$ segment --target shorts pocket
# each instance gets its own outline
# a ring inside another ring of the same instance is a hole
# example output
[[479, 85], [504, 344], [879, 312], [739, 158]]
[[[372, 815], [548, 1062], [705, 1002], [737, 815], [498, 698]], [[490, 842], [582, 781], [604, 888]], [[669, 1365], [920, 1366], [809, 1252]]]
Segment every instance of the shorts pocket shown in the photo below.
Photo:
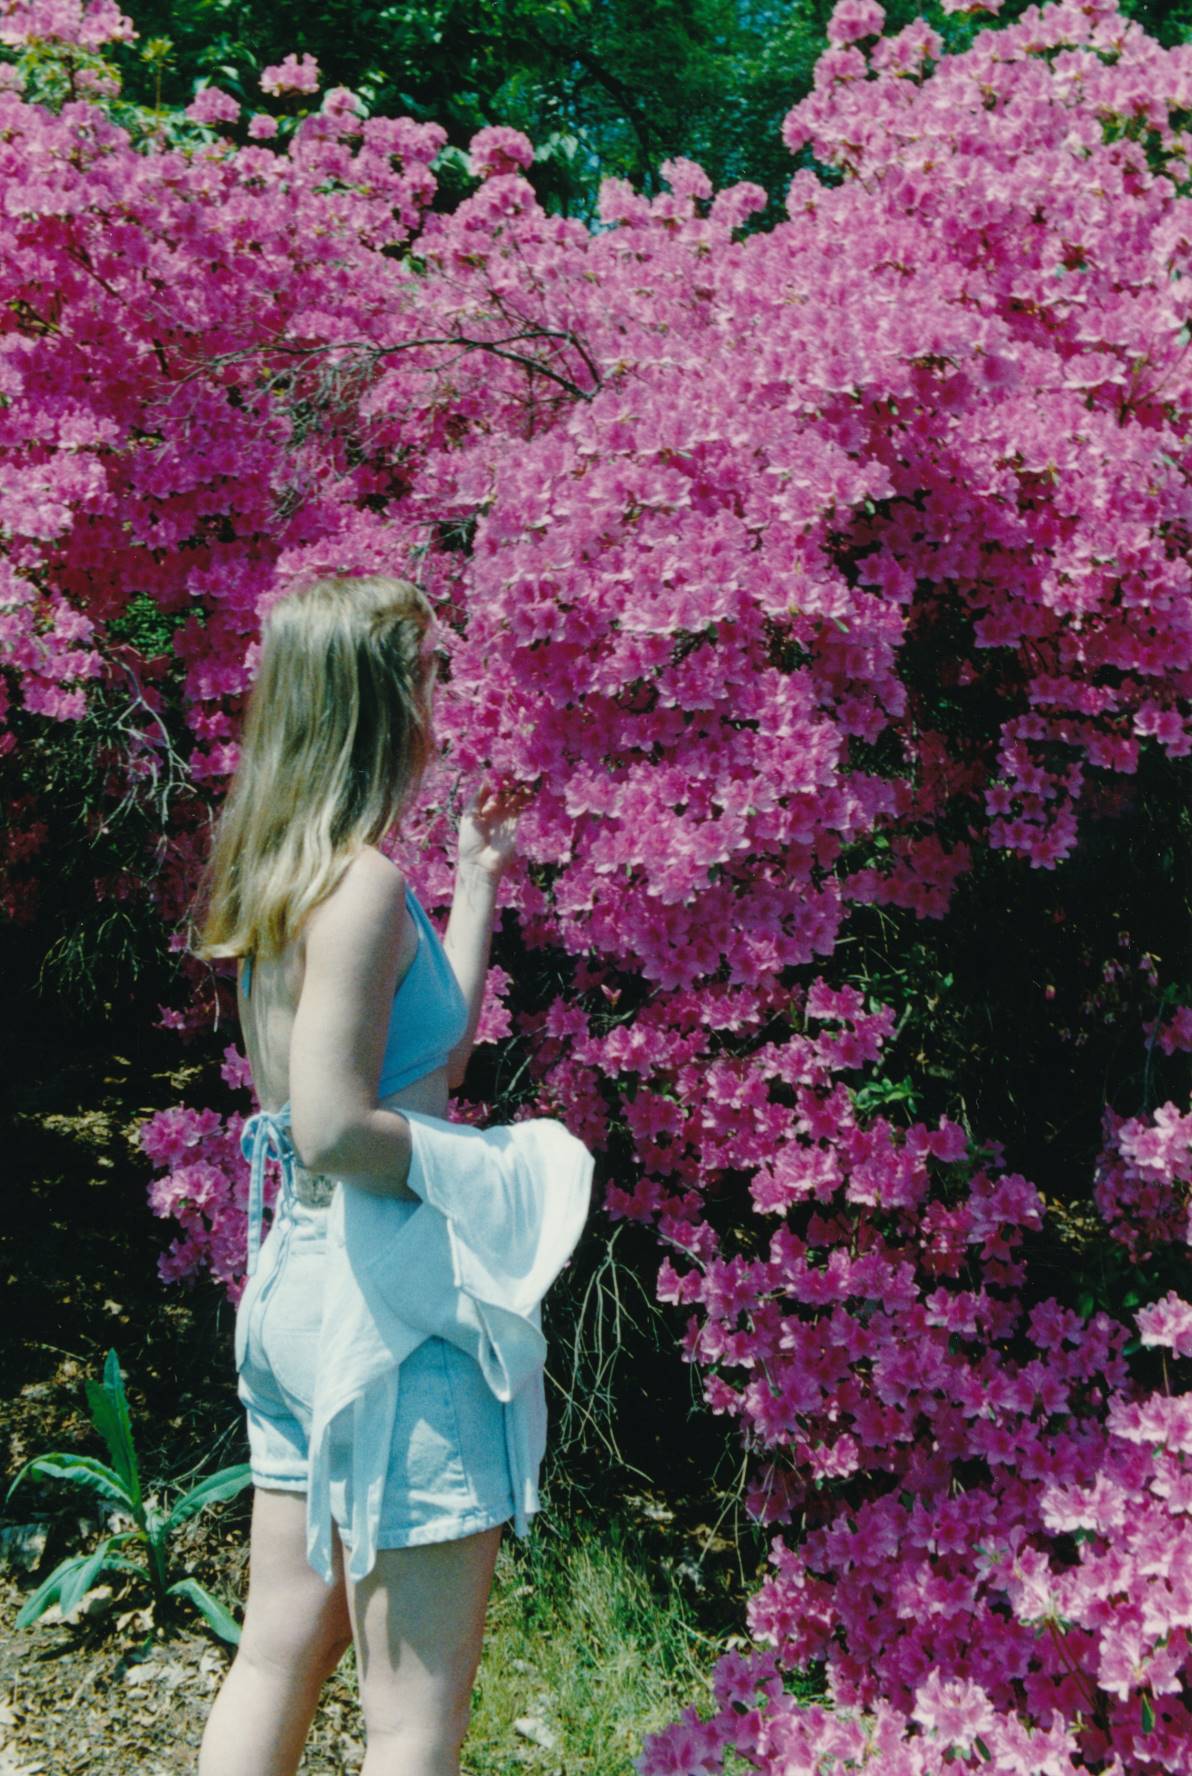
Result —
[[313, 1406], [321, 1322], [325, 1258], [321, 1250], [304, 1250], [301, 1243], [291, 1243], [283, 1256], [276, 1276], [259, 1304], [248, 1345], [249, 1361], [257, 1354], [270, 1373], [280, 1395], [301, 1409], [301, 1414], [309, 1419]]
[[263, 1352], [278, 1390], [288, 1400], [301, 1409], [302, 1415], [309, 1419], [313, 1409], [319, 1338], [319, 1330], [280, 1326], [272, 1318], [267, 1323], [262, 1341]]

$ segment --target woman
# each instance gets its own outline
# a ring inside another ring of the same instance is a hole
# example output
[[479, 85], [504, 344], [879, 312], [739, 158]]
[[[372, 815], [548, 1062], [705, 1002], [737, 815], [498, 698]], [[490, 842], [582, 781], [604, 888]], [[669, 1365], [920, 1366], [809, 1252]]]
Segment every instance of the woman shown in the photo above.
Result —
[[443, 944], [395, 864], [378, 848], [415, 794], [432, 752], [433, 611], [418, 589], [396, 578], [326, 577], [274, 602], [264, 620], [259, 665], [246, 712], [239, 764], [222, 811], [202, 888], [201, 957], [245, 956], [237, 1002], [257, 1096], [271, 1128], [288, 1130], [275, 1218], [237, 1316], [254, 1485], [248, 1597], [241, 1643], [206, 1725], [199, 1776], [290, 1776], [297, 1768], [322, 1683], [354, 1638], [368, 1743], [363, 1776], [456, 1776], [501, 1531], [514, 1512], [498, 1401], [471, 1357], [443, 1338], [428, 1338], [402, 1363], [399, 1413], [380, 1499], [374, 1565], [359, 1582], [347, 1578], [339, 1544], [329, 1587], [306, 1561], [307, 1456], [332, 1182], [392, 1199], [395, 1215], [419, 1205], [408, 1185], [412, 1129], [399, 1107], [445, 1118], [448, 1093], [461, 1082], [480, 1013], [498, 880], [512, 858], [520, 793], [481, 789], [460, 819], [455, 896]]

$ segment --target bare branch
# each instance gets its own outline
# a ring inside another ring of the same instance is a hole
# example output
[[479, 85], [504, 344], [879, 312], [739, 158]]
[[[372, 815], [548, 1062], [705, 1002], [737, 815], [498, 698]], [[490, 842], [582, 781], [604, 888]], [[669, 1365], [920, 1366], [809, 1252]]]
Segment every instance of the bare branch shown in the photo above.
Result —
[[[273, 353], [304, 361], [334, 353], [357, 353], [362, 360], [375, 362], [411, 350], [436, 347], [453, 348], [460, 354], [481, 351], [518, 365], [559, 385], [572, 396], [590, 402], [601, 387], [600, 376], [586, 347], [571, 330], [535, 326], [491, 340], [461, 334], [418, 337], [385, 347], [363, 339], [305, 345], [282, 339], [206, 358], [185, 374], [184, 381], [218, 368]], [[594, 382], [592, 388], [585, 388], [569, 376], [529, 353], [509, 348], [538, 339], [551, 340], [573, 347]], [[272, 387], [283, 371], [277, 371], [266, 387]], [[430, 370], [441, 370], [444, 366], [437, 364], [425, 367]]]

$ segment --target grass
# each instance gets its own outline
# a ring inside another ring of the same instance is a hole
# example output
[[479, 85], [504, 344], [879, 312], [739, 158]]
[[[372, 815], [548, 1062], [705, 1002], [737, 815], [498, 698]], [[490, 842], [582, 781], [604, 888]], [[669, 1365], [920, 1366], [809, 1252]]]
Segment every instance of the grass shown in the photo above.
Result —
[[563, 1536], [536, 1531], [526, 1546], [507, 1532], [500, 1549], [463, 1763], [470, 1776], [503, 1776], [512, 1768], [579, 1776], [631, 1776], [644, 1735], [670, 1722], [689, 1704], [711, 1707], [710, 1669], [723, 1647], [700, 1629], [679, 1580], [646, 1556], [643, 1541], [631, 1525], [615, 1521], [597, 1527], [575, 1520]]

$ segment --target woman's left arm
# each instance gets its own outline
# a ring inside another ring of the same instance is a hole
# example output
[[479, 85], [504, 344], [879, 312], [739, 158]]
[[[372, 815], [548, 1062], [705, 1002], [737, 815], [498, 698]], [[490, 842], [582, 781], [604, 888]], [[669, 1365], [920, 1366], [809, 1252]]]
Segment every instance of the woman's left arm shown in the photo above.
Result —
[[461, 863], [457, 868], [453, 901], [442, 944], [468, 1003], [468, 1019], [463, 1035], [450, 1052], [447, 1061], [449, 1090], [455, 1091], [462, 1084], [471, 1052], [482, 1005], [489, 960], [496, 893], [499, 878], [483, 871], [465, 871]]
[[490, 955], [494, 911], [499, 880], [514, 859], [517, 816], [531, 792], [526, 784], [500, 789], [484, 786], [475, 792], [462, 813], [459, 831], [455, 891], [442, 945], [468, 1003], [468, 1021], [463, 1035], [448, 1056], [448, 1086], [455, 1091], [463, 1082], [481, 1011]]

